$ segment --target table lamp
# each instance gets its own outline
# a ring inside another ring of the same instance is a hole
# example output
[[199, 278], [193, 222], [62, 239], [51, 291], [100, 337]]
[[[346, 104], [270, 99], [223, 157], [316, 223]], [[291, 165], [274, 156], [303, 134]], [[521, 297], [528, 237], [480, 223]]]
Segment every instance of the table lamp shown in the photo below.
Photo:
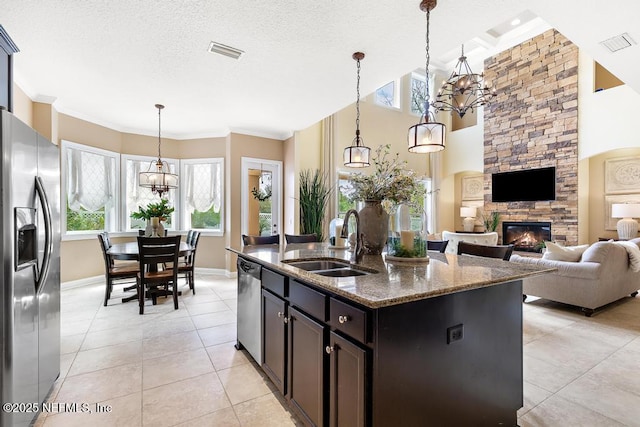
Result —
[[460, 216], [463, 217], [463, 230], [466, 232], [471, 232], [474, 230], [476, 211], [476, 207], [464, 207], [464, 206], [460, 208]]
[[629, 240], [637, 237], [638, 229], [638, 222], [634, 218], [640, 218], [640, 203], [614, 203], [612, 206], [612, 218], [621, 218], [617, 223], [617, 228], [618, 238], [621, 240]]

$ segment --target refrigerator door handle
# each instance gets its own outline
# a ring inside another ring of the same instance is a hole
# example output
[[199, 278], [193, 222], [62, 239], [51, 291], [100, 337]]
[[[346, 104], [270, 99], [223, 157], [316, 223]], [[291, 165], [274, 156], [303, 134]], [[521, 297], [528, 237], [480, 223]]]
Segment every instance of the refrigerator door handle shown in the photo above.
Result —
[[52, 226], [52, 217], [50, 205], [47, 196], [42, 179], [38, 176], [36, 176], [35, 181], [36, 192], [37, 192], [43, 211], [45, 230], [45, 239], [44, 252], [42, 266], [39, 273], [36, 285], [36, 289], [39, 290], [46, 281], [49, 271], [51, 256], [53, 249]]

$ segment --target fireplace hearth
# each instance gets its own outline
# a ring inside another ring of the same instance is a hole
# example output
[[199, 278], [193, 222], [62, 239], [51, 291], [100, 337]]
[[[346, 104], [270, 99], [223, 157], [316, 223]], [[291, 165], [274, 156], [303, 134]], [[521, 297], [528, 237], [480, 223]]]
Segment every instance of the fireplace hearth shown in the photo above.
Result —
[[520, 251], [537, 252], [542, 252], [542, 242], [551, 240], [551, 222], [503, 222], [502, 228], [503, 244], [514, 244], [514, 250]]

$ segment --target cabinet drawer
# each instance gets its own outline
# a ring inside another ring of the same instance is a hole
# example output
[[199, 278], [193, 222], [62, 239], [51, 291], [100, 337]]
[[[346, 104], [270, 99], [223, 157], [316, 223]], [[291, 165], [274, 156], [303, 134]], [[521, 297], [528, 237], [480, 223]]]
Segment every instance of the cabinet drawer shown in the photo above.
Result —
[[330, 308], [329, 323], [334, 329], [338, 330], [351, 337], [363, 343], [367, 343], [367, 312], [364, 310], [345, 303], [334, 298], [330, 298]]
[[326, 304], [327, 296], [304, 285], [294, 280], [292, 280], [289, 287], [289, 300], [291, 304], [296, 306], [317, 319], [322, 321], [326, 321]]
[[286, 284], [286, 277], [267, 269], [263, 268], [262, 271], [262, 286], [280, 297], [285, 298], [287, 289]]

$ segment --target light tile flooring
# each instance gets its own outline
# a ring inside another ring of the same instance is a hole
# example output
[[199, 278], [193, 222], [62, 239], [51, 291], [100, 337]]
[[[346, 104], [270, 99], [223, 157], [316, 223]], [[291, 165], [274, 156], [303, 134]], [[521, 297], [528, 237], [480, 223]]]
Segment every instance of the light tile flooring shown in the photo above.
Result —
[[[69, 412], [40, 414], [35, 426], [296, 426], [301, 422], [286, 409], [286, 404], [250, 357], [234, 348], [235, 336], [236, 280], [217, 276], [196, 274], [196, 296], [183, 287], [179, 310], [173, 310], [172, 299], [160, 299], [158, 305], [146, 304], [145, 315], [140, 316], [135, 302], [120, 304], [121, 293], [116, 289], [108, 307], [102, 307], [103, 285], [95, 285], [62, 291], [62, 325], [61, 374], [48, 401], [59, 403], [87, 403], [91, 413]], [[628, 298], [587, 319], [575, 308], [530, 297], [524, 305], [524, 406], [519, 412], [519, 426], [640, 426], [640, 298]], [[96, 413], [96, 402], [102, 407], [110, 406], [111, 412]]]

